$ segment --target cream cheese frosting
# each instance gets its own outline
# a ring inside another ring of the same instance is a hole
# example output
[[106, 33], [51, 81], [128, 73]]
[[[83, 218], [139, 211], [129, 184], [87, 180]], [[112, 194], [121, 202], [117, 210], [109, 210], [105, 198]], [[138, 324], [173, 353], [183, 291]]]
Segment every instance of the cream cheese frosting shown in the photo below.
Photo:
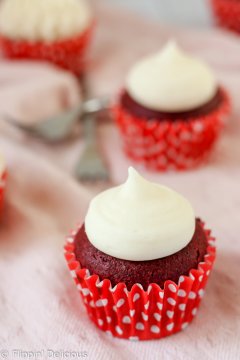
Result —
[[91, 202], [85, 220], [85, 230], [90, 242], [98, 249], [107, 254], [117, 258], [135, 261], [143, 261], [161, 258], [175, 253], [184, 248], [191, 240], [195, 230], [195, 217], [194, 212], [189, 202], [179, 194], [172, 190], [166, 187], [146, 180], [130, 167], [127, 181], [123, 184], [105, 191], [96, 196]]
[[188, 111], [205, 104], [213, 98], [217, 90], [217, 83], [214, 75], [206, 63], [200, 60], [187, 54], [177, 46], [175, 42], [171, 41], [158, 53], [145, 58], [134, 66], [128, 75], [126, 82], [126, 89], [133, 99], [142, 105], [153, 110], [171, 112]]
[[16, 39], [22, 39], [34, 41], [40, 40], [53, 41], [70, 37], [80, 33], [85, 30], [91, 21], [92, 17], [90, 9], [86, 0], [3, 0], [0, 6], [0, 32], [6, 36]]

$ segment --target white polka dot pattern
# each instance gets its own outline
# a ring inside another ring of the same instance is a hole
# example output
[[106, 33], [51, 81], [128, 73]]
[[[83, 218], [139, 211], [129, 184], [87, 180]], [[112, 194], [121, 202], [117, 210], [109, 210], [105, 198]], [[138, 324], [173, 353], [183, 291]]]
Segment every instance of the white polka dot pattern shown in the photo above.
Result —
[[178, 291], [178, 296], [181, 297], [186, 297], [187, 294], [186, 291], [185, 291], [181, 289]]
[[64, 69], [66, 69], [78, 76], [82, 74], [86, 68], [87, 64], [86, 53], [90, 44], [91, 39], [94, 26], [91, 24], [84, 32], [79, 35], [60, 42], [34, 42], [22, 40], [15, 40], [2, 36], [1, 43], [1, 49], [6, 58], [17, 59], [25, 59], [51, 62], [52, 63]]
[[195, 299], [196, 297], [196, 293], [192, 291], [190, 291], [189, 295], [189, 299]]
[[173, 327], [174, 327], [174, 323], [169, 323], [166, 327], [168, 331], [172, 331]]
[[[171, 281], [165, 283], [164, 290], [159, 288], [158, 284], [153, 284], [145, 291], [137, 283], [129, 292], [125, 285], [120, 284], [112, 288], [106, 280], [100, 282], [96, 281], [96, 277], [92, 276], [87, 269], [81, 269], [80, 264], [74, 259], [74, 241], [68, 237], [65, 249], [65, 256], [74, 281], [77, 287], [91, 318], [101, 330], [110, 335], [135, 341], [149, 339], [155, 339], [167, 336], [180, 330], [186, 328], [196, 314], [199, 305], [204, 292], [205, 283], [211, 271], [215, 256], [215, 247], [208, 246], [207, 260], [200, 263], [198, 269], [192, 270], [189, 276], [181, 276], [177, 284]], [[209, 231], [205, 230], [206, 235], [209, 240], [214, 241]]]
[[149, 122], [147, 118], [136, 116], [121, 105], [121, 99], [119, 99], [119, 104], [115, 105], [113, 109], [113, 116], [118, 126], [123, 139], [123, 147], [126, 154], [131, 160], [144, 165], [151, 169], [160, 171], [175, 170], [185, 170], [196, 166], [200, 164], [211, 150], [219, 135], [224, 125], [222, 119], [228, 117], [230, 112], [230, 102], [226, 91], [222, 89], [223, 100], [216, 109], [201, 117], [194, 117], [190, 118], [186, 121], [180, 117], [174, 121], [169, 121], [168, 117], [161, 120], [153, 118]]
[[149, 300], [144, 306], [144, 307], [147, 311], [149, 307]]
[[150, 329], [152, 333], [158, 334], [159, 332], [160, 334], [160, 328], [158, 326], [154, 325], [150, 327], [152, 328]]
[[128, 340], [133, 341], [137, 341], [140, 339], [136, 336], [132, 336], [128, 338], [130, 339]]
[[133, 309], [134, 310], [130, 310], [130, 316], [133, 317], [135, 313], [135, 310]]
[[141, 296], [137, 293], [136, 293], [133, 298], [133, 302], [136, 302], [140, 297]]
[[108, 300], [106, 299], [101, 299], [97, 300], [95, 304], [97, 308], [98, 307], [103, 307], [107, 305], [108, 304]]
[[143, 312], [141, 314], [144, 321], [147, 321], [148, 319], [148, 315]]
[[102, 326], [104, 323], [102, 319], [98, 319], [98, 322], [99, 326]]
[[174, 298], [169, 297], [168, 299], [167, 297], [167, 301], [170, 305], [174, 305], [172, 306], [176, 305], [176, 300], [172, 299]]
[[124, 316], [122, 320], [122, 322], [126, 324], [130, 324], [131, 322], [131, 320], [129, 316]]
[[179, 308], [181, 311], [185, 311], [186, 307], [186, 304], [182, 303], [183, 304], [179, 304]]
[[120, 308], [125, 302], [125, 300], [124, 299], [120, 299], [120, 301], [119, 299], [116, 305], [117, 308]]
[[158, 313], [154, 313], [153, 315], [156, 320], [159, 321], [161, 320], [161, 315]]
[[144, 330], [144, 324], [140, 322], [139, 322], [137, 323], [136, 324], [136, 329], [139, 330]]
[[120, 327], [120, 326], [117, 325], [115, 329], [116, 329], [116, 332], [120, 335], [124, 334], [123, 333], [123, 331]]
[[174, 315], [174, 311], [167, 310], [166, 313], [167, 317], [171, 319], [172, 319]]
[[176, 285], [170, 284], [169, 283], [168, 287], [171, 292], [176, 293], [177, 291], [176, 287], [174, 286]]

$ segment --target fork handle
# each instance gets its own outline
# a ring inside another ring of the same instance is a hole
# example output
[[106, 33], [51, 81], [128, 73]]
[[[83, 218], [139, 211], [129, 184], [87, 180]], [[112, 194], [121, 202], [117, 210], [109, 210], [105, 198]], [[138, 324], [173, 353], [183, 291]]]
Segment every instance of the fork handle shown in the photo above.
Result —
[[111, 105], [110, 97], [108, 96], [104, 96], [99, 98], [94, 98], [87, 100], [84, 101], [82, 105], [82, 110], [83, 114], [95, 114], [101, 111], [109, 109], [109, 108]]
[[90, 115], [85, 115], [83, 119], [83, 130], [85, 142], [85, 149], [90, 147], [96, 147], [96, 116], [92, 114]]

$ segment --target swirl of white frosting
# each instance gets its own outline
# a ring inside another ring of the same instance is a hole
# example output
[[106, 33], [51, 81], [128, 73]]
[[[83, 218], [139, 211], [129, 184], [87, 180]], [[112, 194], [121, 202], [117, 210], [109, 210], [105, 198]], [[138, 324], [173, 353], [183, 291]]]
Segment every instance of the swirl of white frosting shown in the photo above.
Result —
[[80, 33], [86, 29], [92, 18], [90, 8], [85, 0], [3, 0], [0, 6], [0, 32], [7, 37], [15, 39], [22, 39], [32, 41], [44, 40], [45, 41], [53, 41], [70, 37]]
[[134, 100], [146, 107], [153, 110], [171, 112], [188, 111], [207, 103], [215, 94], [217, 90], [217, 85], [216, 80], [212, 72], [205, 63], [183, 52], [174, 42], [170, 41], [158, 54], [145, 58], [134, 66], [127, 77], [126, 88], [128, 92]]
[[98, 249], [107, 254], [117, 258], [135, 261], [141, 261], [157, 259], [176, 253], [187, 245], [191, 240], [195, 230], [195, 219], [194, 212], [189, 202], [179, 194], [168, 188], [154, 183], [149, 182], [140, 176], [133, 168], [129, 168], [129, 175], [127, 181], [122, 185], [110, 189], [99, 194], [91, 201], [85, 221], [85, 230], [90, 242]]

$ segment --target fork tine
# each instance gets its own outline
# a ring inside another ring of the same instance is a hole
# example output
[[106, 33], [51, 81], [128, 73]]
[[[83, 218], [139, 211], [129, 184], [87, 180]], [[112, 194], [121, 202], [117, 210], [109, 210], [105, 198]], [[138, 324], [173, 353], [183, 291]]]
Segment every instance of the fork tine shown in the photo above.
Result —
[[90, 150], [86, 148], [86, 149], [83, 155], [80, 159], [77, 165], [76, 170], [76, 175], [79, 180], [97, 181], [100, 180], [108, 180], [109, 176], [108, 171], [105, 165], [97, 152], [93, 152], [92, 149]]

